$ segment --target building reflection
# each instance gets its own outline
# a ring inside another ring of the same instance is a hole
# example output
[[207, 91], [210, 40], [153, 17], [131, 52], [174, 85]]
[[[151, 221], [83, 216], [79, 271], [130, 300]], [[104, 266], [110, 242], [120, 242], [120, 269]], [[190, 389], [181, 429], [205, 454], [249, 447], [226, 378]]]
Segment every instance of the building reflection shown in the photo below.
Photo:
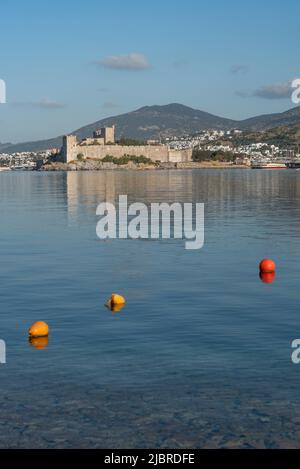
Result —
[[[82, 216], [95, 215], [98, 204], [105, 201], [117, 204], [119, 195], [128, 195], [128, 203], [142, 202], [148, 205], [154, 202], [180, 202], [184, 203], [191, 202], [206, 203], [206, 214], [211, 214], [212, 218], [237, 213], [248, 214], [256, 217], [274, 215], [278, 209], [280, 199], [280, 215], [288, 219], [295, 209], [298, 214], [300, 195], [300, 173], [292, 170], [271, 171], [239, 170], [207, 170], [138, 171], [118, 170], [87, 172], [69, 172], [65, 175], [66, 185], [66, 192], [69, 221], [75, 221]], [[286, 211], [281, 211], [286, 205]]]
[[154, 202], [191, 202], [193, 191], [193, 180], [191, 172], [171, 171], [147, 171], [143, 172], [135, 171], [114, 171], [82, 172], [67, 172], [67, 189], [68, 211], [70, 220], [76, 220], [80, 215], [80, 211], [87, 210], [95, 213], [97, 205], [103, 202], [109, 202], [117, 205], [118, 201], [119, 195], [128, 195], [128, 203], [142, 202], [148, 205]]

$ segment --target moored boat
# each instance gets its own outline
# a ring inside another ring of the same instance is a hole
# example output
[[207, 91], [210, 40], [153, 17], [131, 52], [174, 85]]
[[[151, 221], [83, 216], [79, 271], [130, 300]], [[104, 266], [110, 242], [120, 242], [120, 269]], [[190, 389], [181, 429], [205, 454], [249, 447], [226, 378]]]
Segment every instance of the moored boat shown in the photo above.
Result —
[[288, 167], [285, 163], [275, 162], [254, 162], [251, 164], [251, 168], [254, 169], [287, 169]]
[[10, 169], [14, 171], [32, 171], [37, 168], [35, 164], [26, 164], [24, 165], [16, 165], [11, 167]]

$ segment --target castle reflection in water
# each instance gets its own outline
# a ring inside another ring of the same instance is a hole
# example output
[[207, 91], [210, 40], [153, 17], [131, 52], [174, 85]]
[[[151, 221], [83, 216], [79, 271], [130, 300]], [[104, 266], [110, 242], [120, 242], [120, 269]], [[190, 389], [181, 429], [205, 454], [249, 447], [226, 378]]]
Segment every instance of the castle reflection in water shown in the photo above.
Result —
[[[154, 202], [164, 202], [168, 203], [177, 202], [202, 202], [212, 209], [223, 212], [227, 210], [243, 210], [253, 214], [260, 215], [260, 208], [266, 209], [266, 204], [271, 213], [278, 200], [288, 200], [287, 212], [281, 215], [288, 216], [291, 206], [298, 207], [298, 198], [300, 194], [300, 174], [293, 171], [283, 173], [279, 171], [268, 172], [245, 170], [226, 170], [207, 169], [203, 170], [137, 171], [119, 171], [71, 172], [56, 174], [57, 178], [64, 177], [65, 183], [69, 218], [77, 217], [79, 208], [85, 207], [85, 209], [94, 213], [98, 204], [105, 201], [113, 203], [117, 202], [119, 195], [128, 195], [128, 203], [143, 202], [147, 204]], [[56, 184], [56, 177], [54, 177], [52, 182]]]

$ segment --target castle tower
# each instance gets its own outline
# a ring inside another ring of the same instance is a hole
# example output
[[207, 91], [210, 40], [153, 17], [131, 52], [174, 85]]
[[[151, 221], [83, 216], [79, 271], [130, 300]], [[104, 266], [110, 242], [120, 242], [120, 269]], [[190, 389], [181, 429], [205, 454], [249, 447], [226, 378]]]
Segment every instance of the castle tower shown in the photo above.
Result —
[[108, 143], [114, 144], [115, 142], [115, 126], [111, 126], [113, 127], [107, 127], [104, 129], [103, 129], [105, 133], [105, 144], [110, 144]]
[[76, 159], [76, 157], [77, 137], [73, 135], [67, 135], [63, 137], [62, 156], [62, 161], [66, 163], [68, 163]]
[[114, 144], [115, 142], [115, 126], [111, 126], [113, 127], [104, 127], [99, 130], [95, 131], [93, 135], [95, 139], [104, 139], [104, 144], [106, 145], [112, 143], [110, 144]]

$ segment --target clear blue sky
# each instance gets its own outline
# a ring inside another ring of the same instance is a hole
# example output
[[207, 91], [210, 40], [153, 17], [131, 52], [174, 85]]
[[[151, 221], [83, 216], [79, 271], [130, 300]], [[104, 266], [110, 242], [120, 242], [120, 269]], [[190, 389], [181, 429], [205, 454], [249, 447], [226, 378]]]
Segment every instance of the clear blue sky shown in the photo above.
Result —
[[14, 142], [52, 137], [70, 131], [104, 117], [122, 113], [147, 105], [177, 102], [222, 116], [239, 119], [263, 113], [283, 111], [293, 106], [285, 89], [289, 80], [300, 76], [300, 3], [296, 0], [242, 1], [156, 0], [118, 0], [106, 2], [97, 0], [1, 0], [1, 57], [0, 78], [5, 80], [7, 85], [7, 104], [0, 106], [0, 142]]

